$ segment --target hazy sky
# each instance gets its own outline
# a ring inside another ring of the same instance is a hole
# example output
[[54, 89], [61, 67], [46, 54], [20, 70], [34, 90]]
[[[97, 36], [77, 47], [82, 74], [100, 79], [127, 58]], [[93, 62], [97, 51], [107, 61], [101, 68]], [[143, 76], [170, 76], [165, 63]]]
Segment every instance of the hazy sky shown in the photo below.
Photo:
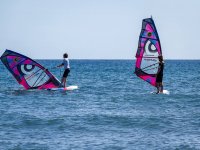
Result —
[[164, 58], [171, 59], [200, 59], [200, 49], [198, 46], [200, 43], [200, 0], [113, 0], [0, 0], [0, 56], [6, 48], [13, 50], [33, 58], [52, 59], [57, 59], [62, 58], [63, 53], [67, 51], [71, 59], [131, 59], [135, 58], [135, 54], [138, 46], [138, 39], [140, 32], [143, 18], [153, 16], [161, 42]]

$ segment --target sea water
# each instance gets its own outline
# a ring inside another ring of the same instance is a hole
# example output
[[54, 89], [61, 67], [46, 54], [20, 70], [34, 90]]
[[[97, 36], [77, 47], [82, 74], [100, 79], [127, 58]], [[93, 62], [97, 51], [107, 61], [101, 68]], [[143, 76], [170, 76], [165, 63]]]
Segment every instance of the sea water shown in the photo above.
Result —
[[[0, 150], [27, 150], [64, 150], [69, 149], [78, 150], [82, 149], [87, 150], [119, 150], [123, 149], [128, 150], [166, 149], [173, 150], [200, 149], [200, 94], [199, 90], [200, 86], [200, 61], [182, 61], [169, 60], [165, 61], [164, 78], [164, 89], [170, 91], [170, 95], [158, 94], [152, 94], [156, 89], [149, 84], [139, 79], [134, 73], [134, 60], [71, 60], [71, 71], [67, 81], [68, 85], [77, 85], [80, 89], [71, 91], [24, 90], [7, 70], [1, 62], [0, 67]], [[62, 74], [62, 70], [51, 68], [61, 63], [61, 60], [39, 60], [39, 62], [60, 79]]]

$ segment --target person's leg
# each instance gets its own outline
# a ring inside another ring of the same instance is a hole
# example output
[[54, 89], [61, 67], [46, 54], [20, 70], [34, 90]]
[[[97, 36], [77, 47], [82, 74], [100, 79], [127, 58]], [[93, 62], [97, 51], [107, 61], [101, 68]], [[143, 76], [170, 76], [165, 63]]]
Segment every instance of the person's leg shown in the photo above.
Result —
[[160, 85], [160, 93], [163, 93], [163, 85], [162, 81], [163, 79], [163, 75], [161, 75], [160, 81], [159, 85], [160, 83], [159, 87]]
[[62, 77], [61, 82], [61, 86], [65, 88], [66, 86], [66, 81], [67, 71], [65, 70]]
[[159, 92], [159, 83], [156, 83], [157, 92], [155, 93], [158, 94]]
[[163, 93], [163, 85], [161, 81], [160, 86], [160, 92]]
[[67, 78], [70, 71], [68, 68], [65, 73], [64, 82], [64, 89], [67, 85]]
[[65, 89], [66, 86], [66, 78], [63, 77], [63, 85]]
[[158, 82], [156, 88], [157, 86], [157, 94], [160, 93], [162, 93], [163, 92], [162, 87], [162, 83], [160, 82]]

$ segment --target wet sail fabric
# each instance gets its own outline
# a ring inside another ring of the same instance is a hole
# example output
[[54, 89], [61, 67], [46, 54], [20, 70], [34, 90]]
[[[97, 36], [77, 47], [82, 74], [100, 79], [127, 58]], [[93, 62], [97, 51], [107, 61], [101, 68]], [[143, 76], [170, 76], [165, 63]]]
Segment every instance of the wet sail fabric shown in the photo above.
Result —
[[152, 18], [146, 18], [148, 19], [143, 19], [141, 33], [140, 32], [138, 47], [136, 55], [136, 61], [135, 72], [137, 76], [143, 80], [148, 82], [149, 83], [153, 86], [156, 86], [156, 77], [159, 67], [159, 61], [158, 56], [160, 56], [162, 55], [161, 46], [158, 34], [156, 28], [156, 27]]
[[19, 84], [23, 85], [25, 89], [48, 89], [55, 88], [59, 87], [60, 83], [60, 81], [53, 76], [50, 72], [41, 65], [35, 61], [23, 55], [10, 50], [6, 50], [1, 57], [1, 60], [6, 67], [8, 69], [18, 82]]

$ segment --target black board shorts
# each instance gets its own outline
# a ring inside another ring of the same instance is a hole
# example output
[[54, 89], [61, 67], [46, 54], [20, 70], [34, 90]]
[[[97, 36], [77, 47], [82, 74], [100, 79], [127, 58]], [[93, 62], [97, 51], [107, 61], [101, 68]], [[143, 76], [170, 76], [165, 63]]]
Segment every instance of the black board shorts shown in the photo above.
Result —
[[163, 74], [158, 74], [156, 80], [157, 84], [159, 82], [162, 82], [163, 78]]
[[63, 72], [63, 76], [65, 79], [68, 75], [70, 71], [70, 69], [65, 69], [64, 74]]

